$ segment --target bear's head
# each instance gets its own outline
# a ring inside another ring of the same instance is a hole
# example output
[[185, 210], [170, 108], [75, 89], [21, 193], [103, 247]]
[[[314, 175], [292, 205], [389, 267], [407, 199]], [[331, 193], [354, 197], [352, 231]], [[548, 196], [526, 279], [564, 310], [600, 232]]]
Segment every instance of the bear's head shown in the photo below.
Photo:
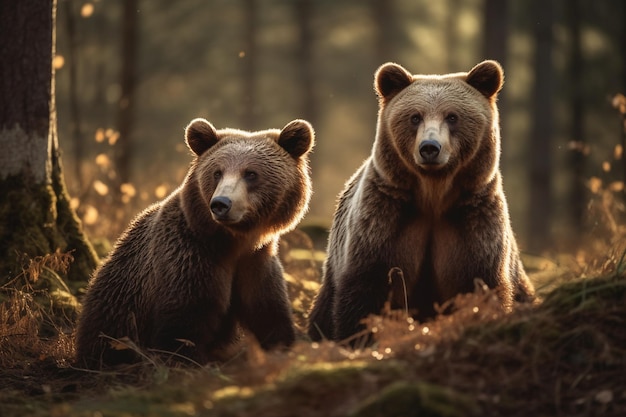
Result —
[[375, 161], [388, 176], [389, 172], [398, 171], [395, 177], [404, 186], [411, 187], [409, 178], [436, 179], [465, 175], [478, 182], [489, 181], [496, 173], [500, 149], [498, 119], [496, 103], [497, 94], [503, 85], [504, 74], [501, 67], [496, 61], [484, 61], [466, 73], [458, 73], [443, 75], [413, 75], [401, 66], [393, 63], [384, 64], [377, 71], [375, 77], [375, 89], [379, 99], [379, 115], [377, 136], [374, 155]]
[[307, 211], [311, 193], [311, 184], [308, 160], [308, 155], [314, 144], [314, 133], [310, 124], [303, 120], [295, 120], [287, 124], [282, 130], [272, 129], [255, 132], [249, 132], [233, 129], [216, 129], [206, 119], [193, 119], [185, 130], [186, 143], [195, 155], [187, 181], [196, 191], [196, 201], [193, 205], [196, 216], [209, 216], [216, 223], [234, 232], [247, 232], [256, 229], [267, 235], [286, 231], [295, 227]]

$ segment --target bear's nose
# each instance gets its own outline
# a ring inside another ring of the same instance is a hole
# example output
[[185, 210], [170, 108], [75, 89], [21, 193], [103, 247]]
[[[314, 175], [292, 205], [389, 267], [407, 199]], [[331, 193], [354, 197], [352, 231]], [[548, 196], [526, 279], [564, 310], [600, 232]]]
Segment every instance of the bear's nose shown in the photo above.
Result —
[[441, 145], [437, 141], [431, 140], [424, 140], [419, 146], [419, 151], [420, 155], [424, 158], [425, 162], [432, 162], [436, 159], [439, 154], [441, 149]]
[[211, 199], [210, 206], [211, 211], [218, 217], [224, 217], [230, 210], [232, 205], [232, 201], [227, 197], [219, 196]]

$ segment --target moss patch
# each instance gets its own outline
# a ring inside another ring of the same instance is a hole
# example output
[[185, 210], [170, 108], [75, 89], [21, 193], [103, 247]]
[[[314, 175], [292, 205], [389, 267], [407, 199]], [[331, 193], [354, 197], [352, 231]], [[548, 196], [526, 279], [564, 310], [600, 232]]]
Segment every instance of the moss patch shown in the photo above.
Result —
[[95, 253], [83, 233], [79, 222], [69, 205], [69, 200], [62, 187], [43, 184], [32, 184], [20, 177], [10, 177], [0, 182], [0, 217], [4, 220], [0, 225], [0, 283], [5, 284], [9, 277], [16, 277], [26, 267], [29, 259], [57, 252], [71, 253], [75, 261], [63, 278], [84, 283], [96, 266], [97, 260]]

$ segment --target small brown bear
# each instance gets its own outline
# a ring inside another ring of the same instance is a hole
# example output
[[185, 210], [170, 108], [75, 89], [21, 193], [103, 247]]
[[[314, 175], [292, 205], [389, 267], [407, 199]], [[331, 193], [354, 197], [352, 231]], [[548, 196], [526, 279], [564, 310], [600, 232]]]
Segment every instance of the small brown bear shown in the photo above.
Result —
[[[504, 308], [510, 308], [514, 301], [531, 300], [534, 290], [524, 271], [511, 227], [499, 169], [500, 137], [496, 97], [503, 84], [503, 70], [496, 61], [484, 61], [466, 73], [442, 75], [413, 75], [397, 64], [388, 63], [381, 66], [375, 74], [375, 89], [379, 99], [379, 109], [376, 138], [371, 155], [351, 178], [340, 196], [330, 233], [322, 286], [309, 317], [309, 335], [314, 340], [327, 339], [344, 341], [365, 328], [360, 321], [371, 314], [379, 314], [389, 297], [393, 309], [408, 309], [419, 321], [435, 316], [434, 303], [442, 303], [458, 294], [474, 291], [475, 279], [482, 279], [490, 288], [495, 288]], [[403, 279], [392, 278], [394, 267], [401, 270]]]
[[133, 350], [111, 348], [111, 338], [128, 338], [143, 349], [172, 353], [178, 358], [184, 357], [201, 364], [220, 359], [239, 338], [240, 326], [253, 334], [264, 349], [291, 345], [295, 338], [293, 321], [281, 264], [277, 256], [279, 236], [294, 228], [307, 211], [311, 193], [308, 154], [314, 144], [314, 133], [310, 124], [302, 120], [292, 121], [281, 130], [273, 129], [253, 133], [232, 129], [217, 130], [205, 119], [195, 119], [186, 128], [186, 143], [195, 156], [183, 184], [164, 200], [156, 203], [137, 216], [119, 239], [110, 255], [96, 272], [89, 284], [77, 330], [77, 364], [94, 368], [137, 360]]

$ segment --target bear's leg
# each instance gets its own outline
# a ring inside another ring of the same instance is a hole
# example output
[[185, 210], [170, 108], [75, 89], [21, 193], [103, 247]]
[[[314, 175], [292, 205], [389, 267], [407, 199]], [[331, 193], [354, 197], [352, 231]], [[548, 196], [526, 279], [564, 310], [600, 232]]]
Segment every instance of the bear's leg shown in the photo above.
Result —
[[236, 338], [236, 324], [232, 313], [216, 306], [217, 303], [210, 300], [202, 300], [192, 304], [175, 306], [171, 311], [159, 311], [154, 314], [152, 337], [148, 344], [149, 349], [158, 354], [163, 358], [177, 361], [183, 363], [196, 362], [203, 364], [219, 358], [219, 350], [228, 345]]
[[[337, 281], [336, 296], [334, 302], [335, 341], [348, 341], [353, 346], [370, 343], [372, 334], [365, 332], [366, 326], [361, 322], [371, 314], [380, 314], [389, 295], [388, 275], [389, 267], [380, 263], [375, 265], [370, 264], [349, 268]], [[356, 335], [361, 334], [362, 338]]]
[[331, 269], [327, 267], [325, 273], [325, 278], [320, 290], [314, 301], [313, 306], [309, 314], [308, 325], [308, 336], [314, 341], [320, 341], [321, 339], [334, 340], [333, 308], [335, 295], [335, 288]]
[[281, 265], [277, 257], [270, 254], [268, 248], [263, 248], [251, 256], [241, 260], [235, 279], [233, 291], [233, 306], [241, 324], [255, 336], [263, 349], [268, 349], [280, 346], [291, 346], [295, 340], [295, 334], [290, 303]]

